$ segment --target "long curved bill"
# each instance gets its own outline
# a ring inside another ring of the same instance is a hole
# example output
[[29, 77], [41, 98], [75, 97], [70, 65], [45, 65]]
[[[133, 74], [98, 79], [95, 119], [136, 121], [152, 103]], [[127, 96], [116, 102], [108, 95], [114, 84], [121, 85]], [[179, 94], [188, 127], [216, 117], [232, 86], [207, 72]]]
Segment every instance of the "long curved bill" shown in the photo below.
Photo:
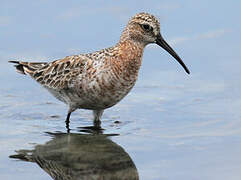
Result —
[[167, 43], [160, 34], [159, 34], [156, 40], [156, 44], [157, 44], [163, 48], [164, 49], [176, 59], [179, 63], [180, 64], [181, 64], [185, 71], [189, 74], [190, 74], [190, 72], [184, 63], [181, 59], [176, 53]]

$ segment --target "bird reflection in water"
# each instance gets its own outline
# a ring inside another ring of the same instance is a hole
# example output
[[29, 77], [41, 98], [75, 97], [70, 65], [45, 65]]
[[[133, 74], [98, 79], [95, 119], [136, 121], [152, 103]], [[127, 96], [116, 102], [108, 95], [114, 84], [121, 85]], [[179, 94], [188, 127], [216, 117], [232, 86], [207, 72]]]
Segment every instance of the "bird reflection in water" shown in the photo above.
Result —
[[114, 136], [114, 134], [103, 134], [99, 131], [92, 133], [84, 134], [83, 131], [89, 131], [88, 129], [84, 129], [81, 134], [71, 133], [47, 133], [52, 136], [51, 140], [42, 145], [38, 145], [32, 150], [18, 150], [16, 154], [9, 157], [25, 161], [36, 163], [55, 180], [121, 180], [137, 180], [139, 179], [137, 170], [132, 160], [125, 150], [110, 139], [110, 136]]

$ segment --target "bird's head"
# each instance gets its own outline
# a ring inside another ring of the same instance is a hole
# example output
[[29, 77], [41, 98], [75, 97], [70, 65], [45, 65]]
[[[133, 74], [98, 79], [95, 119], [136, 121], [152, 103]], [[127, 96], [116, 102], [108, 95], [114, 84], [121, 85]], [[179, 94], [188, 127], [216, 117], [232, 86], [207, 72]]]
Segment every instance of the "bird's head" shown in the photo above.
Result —
[[122, 35], [121, 40], [122, 41], [126, 40], [128, 39], [145, 46], [151, 43], [155, 43], [164, 49], [174, 57], [182, 66], [188, 74], [190, 73], [188, 69], [181, 59], [177, 54], [168, 44], [163, 38], [160, 32], [160, 24], [158, 19], [154, 16], [150, 14], [146, 13], [139, 13], [135, 15], [135, 16], [131, 18], [126, 27]]

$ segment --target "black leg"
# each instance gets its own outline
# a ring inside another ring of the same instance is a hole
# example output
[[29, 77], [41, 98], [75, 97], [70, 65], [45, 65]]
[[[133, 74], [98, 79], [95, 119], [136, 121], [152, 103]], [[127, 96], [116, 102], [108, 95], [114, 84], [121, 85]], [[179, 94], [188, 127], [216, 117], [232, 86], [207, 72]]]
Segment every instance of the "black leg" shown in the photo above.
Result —
[[100, 120], [104, 110], [95, 110], [93, 111], [94, 117], [94, 122], [93, 120], [94, 128], [97, 129], [101, 129], [101, 121]]
[[70, 121], [70, 118], [71, 112], [68, 112], [67, 117], [65, 123], [66, 121], [66, 125], [67, 133], [71, 132], [70, 131], [69, 125]]
[[93, 122], [95, 130], [96, 129], [101, 129], [101, 122], [98, 118], [98, 120], [94, 120]]

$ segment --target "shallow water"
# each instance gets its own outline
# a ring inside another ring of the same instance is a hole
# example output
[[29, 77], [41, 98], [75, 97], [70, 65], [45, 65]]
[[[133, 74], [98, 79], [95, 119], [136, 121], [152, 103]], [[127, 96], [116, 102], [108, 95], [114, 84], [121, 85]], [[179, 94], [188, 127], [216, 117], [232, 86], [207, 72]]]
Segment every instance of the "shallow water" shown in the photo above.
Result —
[[[108, 179], [127, 176], [127, 179], [136, 178], [147, 180], [168, 179], [220, 180], [225, 179], [239, 180], [241, 176], [241, 159], [240, 155], [241, 143], [241, 88], [240, 81], [241, 73], [240, 24], [236, 23], [240, 15], [240, 2], [205, 1], [194, 3], [190, 1], [181, 2], [177, 1], [156, 3], [150, 0], [148, 4], [141, 1], [139, 8], [132, 2], [122, 1], [117, 4], [100, 3], [93, 12], [87, 10], [95, 7], [90, 1], [81, 4], [71, 1], [67, 3], [61, 2], [57, 9], [55, 2], [43, 1], [36, 3], [13, 1], [16, 3], [4, 2], [0, 12], [1, 40], [0, 51], [0, 125], [1, 129], [0, 134], [1, 153], [0, 158], [0, 179], [36, 179], [53, 179], [49, 176], [59, 175], [63, 179], [68, 176], [91, 179], [100, 178]], [[103, 131], [93, 131], [84, 127], [92, 126], [92, 115], [91, 111], [79, 110], [73, 113], [71, 117], [71, 134], [66, 134], [65, 121], [67, 107], [53, 98], [49, 93], [28, 77], [17, 74], [12, 66], [6, 62], [11, 59], [38, 60], [50, 60], [72, 54], [91, 51], [110, 46], [117, 41], [120, 31], [130, 16], [141, 11], [147, 11], [159, 16], [162, 26], [162, 33], [182, 58], [191, 71], [191, 75], [187, 75], [174, 59], [157, 46], [151, 45], [146, 48], [138, 82], [129, 95], [117, 105], [105, 111], [102, 122]], [[102, 28], [104, 23], [108, 28]], [[56, 170], [53, 175], [51, 170]]]

